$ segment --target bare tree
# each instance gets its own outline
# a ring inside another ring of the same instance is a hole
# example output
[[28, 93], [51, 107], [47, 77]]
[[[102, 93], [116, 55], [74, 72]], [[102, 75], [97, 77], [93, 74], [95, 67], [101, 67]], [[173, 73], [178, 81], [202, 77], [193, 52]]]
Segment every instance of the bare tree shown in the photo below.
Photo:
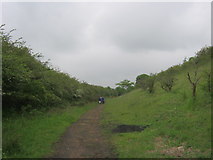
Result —
[[198, 77], [197, 74], [197, 69], [194, 73], [194, 80], [192, 80], [192, 77], [188, 71], [187, 76], [187, 77], [189, 81], [192, 86], [192, 95], [195, 99], [196, 95], [196, 91], [197, 85], [201, 77]]

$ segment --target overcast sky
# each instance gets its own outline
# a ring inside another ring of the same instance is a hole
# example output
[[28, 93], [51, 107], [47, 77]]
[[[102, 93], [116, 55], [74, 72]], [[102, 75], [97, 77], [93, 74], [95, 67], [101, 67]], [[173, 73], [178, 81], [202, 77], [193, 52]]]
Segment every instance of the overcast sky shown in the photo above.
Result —
[[145, 73], [156, 73], [166, 69], [171, 66], [181, 63], [185, 57], [189, 57], [194, 56], [197, 51], [206, 45], [209, 46], [211, 42], [210, 32], [211, 20], [210, 21], [211, 12], [210, 3], [127, 3], [55, 3], [51, 2], [41, 3], [17, 3], [3, 3], [3, 24], [6, 24], [6, 30], [17, 29], [13, 34], [15, 38], [22, 37], [33, 50], [35, 52], [43, 53], [45, 60], [50, 59], [51, 64], [81, 81], [85, 81], [91, 84], [115, 87], [115, 83], [122, 81], [120, 80], [128, 79], [134, 82], [138, 75]]

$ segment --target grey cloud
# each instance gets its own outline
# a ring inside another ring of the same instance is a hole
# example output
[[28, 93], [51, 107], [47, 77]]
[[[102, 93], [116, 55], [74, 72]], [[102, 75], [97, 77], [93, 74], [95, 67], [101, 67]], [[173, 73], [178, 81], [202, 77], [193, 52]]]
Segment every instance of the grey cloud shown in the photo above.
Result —
[[[36, 48], [40, 48], [42, 49], [47, 48], [61, 52], [73, 51], [69, 53], [75, 53], [73, 50], [82, 47], [82, 44], [85, 44], [83, 37], [84, 37], [84, 31], [86, 27], [92, 18], [95, 13], [90, 7], [72, 5], [72, 3], [11, 3], [4, 3], [4, 10], [3, 14], [4, 16], [4, 20], [6, 24], [10, 24], [11, 21], [15, 22], [15, 26], [8, 26], [12, 28], [16, 27], [17, 30], [22, 32], [23, 37], [28, 41], [33, 41], [34, 43], [30, 45]], [[14, 20], [14, 12], [16, 17]]]
[[[130, 52], [134, 51], [147, 49], [166, 50], [171, 50], [181, 48], [189, 48], [194, 47], [198, 45], [204, 45], [203, 42], [208, 44], [210, 25], [206, 27], [206, 23], [208, 23], [210, 17], [208, 4], [176, 3], [143, 3], [142, 5], [122, 6], [108, 9], [111, 11], [102, 18], [100, 23], [97, 24], [97, 31], [98, 37], [102, 37], [103, 40], [107, 40]], [[208, 16], [204, 19], [203, 15]]]
[[195, 52], [205, 45], [210, 45], [210, 3], [3, 3], [3, 21], [9, 29], [16, 28], [15, 37], [23, 37], [35, 52], [41, 52], [46, 59], [51, 59], [51, 63], [55, 66], [75, 77], [88, 83], [106, 86], [115, 86], [116, 83], [124, 79], [129, 79], [134, 81], [137, 75], [144, 73], [155, 73], [165, 69], [175, 64], [181, 63], [184, 57], [188, 57], [193, 56]]

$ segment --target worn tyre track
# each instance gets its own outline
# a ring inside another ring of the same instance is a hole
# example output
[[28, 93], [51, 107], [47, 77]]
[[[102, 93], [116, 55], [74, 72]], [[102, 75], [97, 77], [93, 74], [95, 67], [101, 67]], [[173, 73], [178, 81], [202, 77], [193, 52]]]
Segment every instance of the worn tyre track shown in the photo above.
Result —
[[99, 105], [99, 106], [89, 111], [85, 114], [76, 122], [70, 126], [61, 138], [55, 145], [54, 147], [55, 149], [55, 153], [50, 157], [53, 158], [113, 158], [117, 157], [113, 153], [112, 147], [107, 139], [102, 133], [101, 127], [100, 124], [100, 116], [103, 109], [103, 105]]

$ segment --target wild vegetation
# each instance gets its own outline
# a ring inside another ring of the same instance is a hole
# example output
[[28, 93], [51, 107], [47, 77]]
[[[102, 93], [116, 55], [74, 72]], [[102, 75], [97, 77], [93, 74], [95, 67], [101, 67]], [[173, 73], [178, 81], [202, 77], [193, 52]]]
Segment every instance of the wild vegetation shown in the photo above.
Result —
[[[110, 138], [116, 149], [120, 158], [195, 158], [211, 158], [211, 99], [212, 95], [211, 76], [211, 55], [212, 47], [205, 47], [196, 53], [195, 57], [191, 57], [182, 64], [173, 66], [166, 70], [154, 75], [148, 75], [144, 74], [140, 75], [136, 78], [136, 89], [131, 92], [119, 97], [112, 99], [106, 103], [102, 122], [106, 132]], [[115, 133], [110, 132], [119, 125], [130, 125], [149, 126], [141, 132]], [[150, 78], [156, 79], [149, 85]], [[149, 91], [151, 87], [152, 92]]]
[[[78, 120], [81, 115], [98, 104], [95, 103], [85, 104], [92, 101], [97, 101], [99, 96], [104, 96], [109, 97], [120, 96], [116, 98], [107, 99], [107, 103], [104, 106], [104, 110], [102, 123], [111, 139], [115, 147], [116, 151], [121, 158], [171, 158], [175, 157], [194, 158], [209, 158], [211, 155], [211, 99], [212, 95], [211, 76], [211, 53], [212, 47], [203, 47], [195, 56], [185, 60], [183, 64], [173, 66], [168, 69], [157, 74], [142, 74], [137, 77], [135, 84], [128, 80], [124, 80], [116, 84], [116, 89], [92, 85], [85, 82], [81, 82], [67, 74], [51, 66], [49, 62], [43, 62], [41, 54], [35, 53], [20, 39], [14, 41], [11, 36], [11, 32], [6, 33], [2, 26], [0, 33], [2, 41], [2, 76], [3, 120], [3, 157], [8, 158], [39, 158], [51, 152], [52, 146], [69, 125]], [[149, 126], [142, 132], [118, 133], [112, 134], [111, 130], [119, 125], [132, 125]]]
[[117, 96], [117, 91], [109, 87], [103, 87], [99, 86], [91, 85], [85, 82], [80, 82], [75, 78], [54, 68], [47, 61], [43, 62], [41, 59], [42, 55], [38, 53], [34, 53], [30, 48], [25, 45], [25, 42], [20, 39], [14, 41], [11, 36], [11, 32], [6, 33], [2, 25], [0, 34], [2, 41], [2, 57], [3, 61], [2, 66], [2, 84], [3, 92], [2, 90], [3, 106], [3, 116], [11, 116], [12, 112], [27, 113], [45, 110], [55, 106], [59, 106], [67, 103], [72, 105], [85, 104], [85, 103], [97, 100], [99, 96]]
[[51, 151], [51, 146], [60, 136], [69, 125], [74, 122], [84, 113], [96, 105], [95, 103], [83, 106], [83, 105], [93, 101], [97, 101], [99, 96], [104, 96], [106, 97], [115, 96], [119, 93], [116, 90], [109, 87], [104, 87], [92, 85], [85, 82], [81, 82], [67, 74], [62, 72], [58, 69], [52, 67], [50, 63], [46, 61], [42, 61], [42, 55], [39, 53], [34, 53], [26, 44], [22, 39], [13, 40], [11, 34], [15, 30], [13, 30], [8, 33], [4, 31], [4, 26], [0, 26], [0, 31], [2, 50], [2, 90], [3, 108], [2, 106], [3, 116], [3, 124], [2, 128], [3, 136], [3, 157], [19, 158], [30, 157], [39, 157], [43, 156]]
[[119, 96], [129, 92], [133, 90], [134, 88], [134, 82], [132, 82], [129, 80], [126, 79], [118, 83], [116, 83], [117, 88], [116, 86], [115, 90], [117, 91], [117, 95]]

